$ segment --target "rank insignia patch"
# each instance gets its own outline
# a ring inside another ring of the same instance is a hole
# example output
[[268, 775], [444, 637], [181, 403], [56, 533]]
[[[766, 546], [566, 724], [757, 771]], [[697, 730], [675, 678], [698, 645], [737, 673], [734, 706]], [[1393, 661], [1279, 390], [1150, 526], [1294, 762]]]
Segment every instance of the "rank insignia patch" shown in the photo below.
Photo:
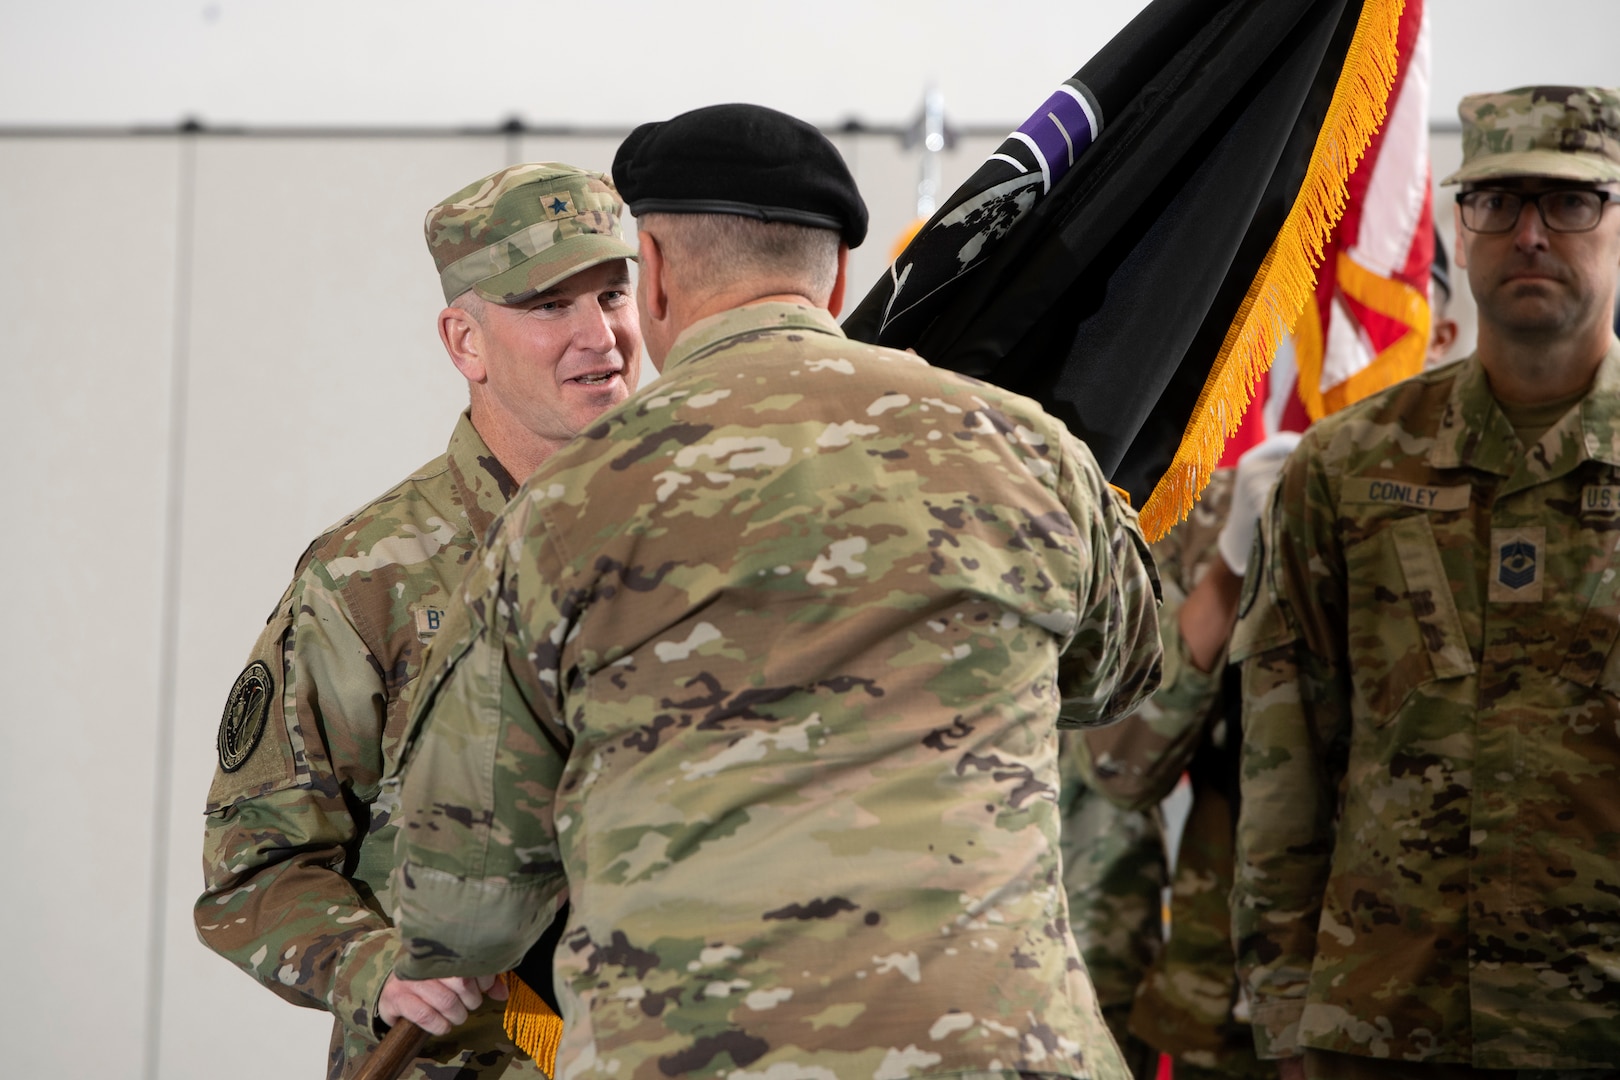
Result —
[[1500, 548], [1499, 580], [1506, 587], [1516, 589], [1524, 587], [1534, 581], [1537, 567], [1535, 546], [1519, 539], [1504, 545]]
[[563, 217], [574, 216], [576, 212], [570, 195], [566, 192], [546, 196], [540, 205], [548, 220], [553, 220]]
[[240, 768], [248, 759], [256, 748], [265, 729], [274, 690], [273, 678], [268, 667], [261, 661], [255, 660], [241, 673], [230, 691], [218, 731], [217, 746], [221, 769], [228, 773]]
[[1492, 549], [1494, 556], [1494, 567], [1489, 591], [1491, 600], [1501, 602], [1542, 600], [1542, 584], [1541, 561], [1545, 551], [1545, 527], [1519, 529], [1493, 529], [1492, 534]]

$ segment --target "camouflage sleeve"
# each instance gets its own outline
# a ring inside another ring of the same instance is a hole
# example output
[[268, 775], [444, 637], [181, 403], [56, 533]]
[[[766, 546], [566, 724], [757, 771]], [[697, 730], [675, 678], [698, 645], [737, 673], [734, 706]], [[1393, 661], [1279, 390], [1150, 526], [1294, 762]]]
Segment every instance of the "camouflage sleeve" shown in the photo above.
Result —
[[[1162, 889], [1167, 885], [1162, 833], [1156, 814], [1121, 810], [1079, 781], [1075, 769], [1064, 767], [1060, 797], [1063, 879], [1069, 903], [1071, 927], [1101, 1005], [1117, 1040], [1123, 1042], [1125, 1033], [1119, 1012], [1128, 1012], [1137, 990], [1162, 945], [1161, 908]], [[1067, 759], [1073, 761], [1072, 743], [1090, 732], [1064, 731], [1059, 744]]]
[[1163, 683], [1147, 702], [1118, 724], [1084, 731], [1076, 747], [1076, 764], [1085, 783], [1124, 811], [1146, 810], [1158, 804], [1173, 789], [1200, 746], [1205, 728], [1216, 708], [1225, 659], [1223, 654], [1207, 673], [1191, 664], [1178, 622], [1183, 592], [1168, 574], [1163, 580], [1164, 599], [1159, 618], [1159, 629], [1164, 648]]
[[1299, 1025], [1313, 962], [1323, 893], [1333, 854], [1333, 823], [1348, 727], [1348, 681], [1341, 662], [1343, 615], [1343, 561], [1338, 553], [1331, 501], [1318, 455], [1297, 452], [1285, 469], [1261, 526], [1259, 573], [1249, 574], [1231, 652], [1243, 671], [1244, 733], [1241, 755], [1241, 808], [1237, 831], [1232, 916], [1239, 971], [1250, 994], [1257, 1051], [1266, 1059], [1298, 1055]]
[[[193, 910], [201, 942], [292, 1003], [332, 1011], [346, 1026], [372, 1039], [375, 1002], [397, 951], [396, 939], [372, 892], [344, 874], [369, 823], [339, 782], [344, 747], [379, 749], [384, 690], [366, 647], [338, 599], [322, 586], [313, 568], [306, 568], [283, 598], [232, 693], [221, 728], [221, 758], [209, 796], [204, 839], [204, 890]], [[266, 694], [258, 710], [247, 690]]]
[[1109, 487], [1089, 450], [1065, 430], [1061, 435], [1064, 464], [1057, 492], [1082, 532], [1085, 546], [1091, 553], [1089, 573], [1078, 598], [1078, 628], [1059, 666], [1060, 726], [1091, 726], [1109, 723], [1131, 711], [1158, 688], [1162, 649], [1156, 619], [1160, 583], [1134, 511]]
[[545, 584], [557, 580], [555, 569], [542, 565], [539, 573], [509, 574], [504, 553], [512, 536], [520, 546], [522, 512], [494, 537], [479, 567], [470, 574], [432, 650], [412, 714], [401, 782], [401, 827], [396, 837], [396, 918], [404, 948], [397, 970], [406, 978], [484, 975], [511, 969], [552, 920], [566, 893], [552, 809], [567, 754], [555, 728], [541, 723], [541, 714], [554, 715], [555, 686], [542, 686], [531, 647], [521, 639], [517, 624], [556, 625], [551, 612], [530, 613], [552, 601]]
[[1087, 730], [1076, 740], [1074, 762], [1086, 784], [1124, 811], [1146, 810], [1157, 805], [1174, 787], [1200, 745], [1204, 728], [1216, 703], [1225, 658], [1223, 654], [1206, 674], [1192, 664], [1178, 623], [1188, 584], [1196, 579], [1195, 571], [1211, 556], [1203, 534], [1216, 535], [1216, 531], [1193, 529], [1191, 520], [1176, 527], [1150, 548], [1160, 577], [1163, 600], [1157, 617], [1164, 651], [1162, 684], [1149, 700], [1118, 724]]

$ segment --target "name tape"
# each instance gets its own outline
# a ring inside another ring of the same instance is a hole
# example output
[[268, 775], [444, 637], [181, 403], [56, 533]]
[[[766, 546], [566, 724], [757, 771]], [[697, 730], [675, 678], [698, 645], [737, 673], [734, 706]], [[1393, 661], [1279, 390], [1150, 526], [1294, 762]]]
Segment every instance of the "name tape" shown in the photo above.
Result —
[[1398, 505], [1434, 511], [1458, 511], [1468, 509], [1471, 497], [1471, 487], [1467, 485], [1440, 487], [1366, 477], [1353, 477], [1345, 480], [1340, 500], [1345, 503]]

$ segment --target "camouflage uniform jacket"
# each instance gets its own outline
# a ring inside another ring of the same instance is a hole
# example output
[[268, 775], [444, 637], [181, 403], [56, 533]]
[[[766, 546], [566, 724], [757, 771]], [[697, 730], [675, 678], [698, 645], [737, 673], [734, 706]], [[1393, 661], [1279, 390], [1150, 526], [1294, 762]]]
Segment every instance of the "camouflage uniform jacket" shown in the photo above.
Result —
[[1304, 1046], [1365, 1056], [1469, 1063], [1478, 1068], [1620, 1067], [1620, 652], [1620, 353], [1613, 340], [1588, 394], [1530, 448], [1521, 446], [1474, 358], [1417, 376], [1315, 425], [1286, 465], [1263, 529], [1263, 573], [1249, 575], [1259, 595], [1238, 626], [1231, 653], [1244, 659], [1245, 731], [1234, 925], [1262, 1054], [1283, 1056]]
[[[204, 854], [205, 891], [195, 906], [195, 920], [201, 940], [279, 995], [297, 1004], [335, 1013], [330, 1076], [350, 1076], [374, 1038], [375, 1002], [399, 951], [388, 917], [395, 804], [379, 797], [379, 783], [395, 761], [407, 719], [406, 699], [445, 606], [514, 484], [463, 414], [445, 454], [321, 536], [309, 547], [254, 649], [237, 691], [257, 687], [265, 694], [260, 712], [235, 708], [238, 729], [257, 718], [263, 726], [255, 744], [250, 726], [235, 759], [231, 707], [221, 729], [221, 758], [208, 799]], [[462, 1076], [542, 1075], [526, 1057], [513, 1062], [495, 1004], [451, 1041], [430, 1043], [423, 1056], [469, 1068]], [[440, 1074], [422, 1066], [405, 1075], [424, 1079]]]
[[551, 917], [566, 881], [573, 909], [555, 963], [565, 1025], [560, 1076], [910, 1076], [967, 1072], [1122, 1075], [1067, 925], [1058, 846], [1057, 716], [1092, 724], [1125, 713], [1158, 682], [1155, 582], [1133, 514], [1109, 492], [1088, 450], [1031, 402], [931, 367], [911, 355], [847, 341], [824, 310], [773, 302], [705, 318], [676, 341], [663, 376], [554, 456], [514, 498], [439, 645], [414, 716], [403, 791], [398, 907], [408, 977], [497, 971], [517, 959]]
[[1230, 510], [1233, 472], [1219, 469], [1187, 519], [1152, 547], [1165, 595], [1159, 622], [1165, 653], [1163, 685], [1146, 704], [1119, 724], [1083, 732], [1082, 775], [1124, 812], [1150, 810], [1170, 794], [1184, 772], [1190, 777], [1191, 803], [1178, 846], [1172, 883], [1170, 938], [1137, 989], [1130, 1030], [1152, 1046], [1190, 1064], [1237, 1073], [1255, 1071], [1253, 1036], [1249, 1024], [1235, 1015], [1239, 1003], [1229, 901], [1233, 875], [1237, 732], [1228, 730], [1221, 691], [1225, 654], [1217, 657], [1210, 673], [1202, 672], [1189, 661], [1179, 625], [1180, 608], [1218, 554], [1217, 541]]

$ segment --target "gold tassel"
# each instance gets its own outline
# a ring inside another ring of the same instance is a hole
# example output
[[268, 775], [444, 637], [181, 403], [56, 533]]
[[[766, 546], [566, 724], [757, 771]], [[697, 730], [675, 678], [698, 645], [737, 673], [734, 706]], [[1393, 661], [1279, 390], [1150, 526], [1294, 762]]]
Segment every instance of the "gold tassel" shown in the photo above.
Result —
[[563, 1029], [562, 1020], [541, 997], [513, 972], [508, 972], [505, 976], [508, 996], [502, 1025], [513, 1043], [528, 1054], [544, 1071], [547, 1077], [555, 1077], [556, 1057]]
[[1257, 379], [1268, 369], [1282, 336], [1292, 327], [1313, 292], [1326, 241], [1345, 210], [1347, 180], [1385, 116], [1398, 62], [1396, 41], [1405, 0], [1366, 0], [1297, 199], [1273, 242], [1230, 327], [1170, 466], [1141, 509], [1140, 522], [1147, 539], [1156, 541], [1187, 514], [1207, 484], [1227, 439], [1235, 432], [1253, 396]]

